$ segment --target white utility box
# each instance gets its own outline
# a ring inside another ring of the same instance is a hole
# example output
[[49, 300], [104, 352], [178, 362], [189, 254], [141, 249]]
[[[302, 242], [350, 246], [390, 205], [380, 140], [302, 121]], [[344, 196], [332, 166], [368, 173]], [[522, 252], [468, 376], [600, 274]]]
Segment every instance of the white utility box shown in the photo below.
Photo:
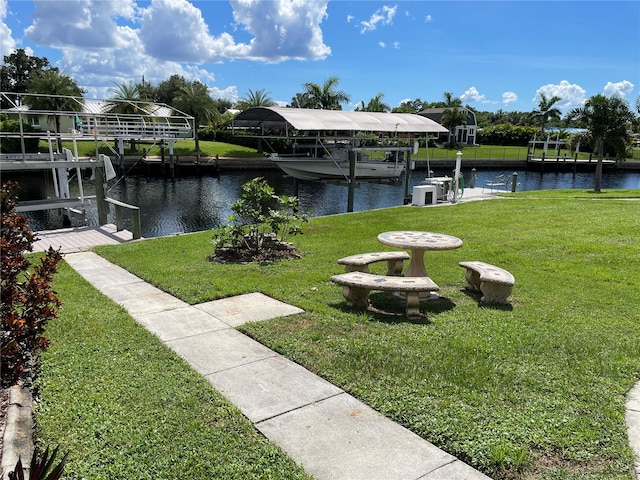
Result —
[[418, 185], [413, 187], [412, 198], [412, 205], [418, 206], [433, 205], [437, 204], [437, 187], [434, 185]]

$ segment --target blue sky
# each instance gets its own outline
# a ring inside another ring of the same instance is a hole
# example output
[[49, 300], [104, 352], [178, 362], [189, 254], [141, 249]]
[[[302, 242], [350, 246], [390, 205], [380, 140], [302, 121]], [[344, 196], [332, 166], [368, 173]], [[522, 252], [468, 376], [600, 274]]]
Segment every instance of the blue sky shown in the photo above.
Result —
[[48, 58], [51, 63], [73, 77], [90, 97], [106, 98], [107, 89], [123, 82], [146, 80], [155, 84], [176, 74], [208, 84], [214, 97], [236, 101], [254, 90], [265, 89], [272, 99], [286, 105], [307, 81], [321, 84], [332, 75], [340, 78], [339, 88], [351, 96], [351, 104], [342, 106], [347, 111], [381, 93], [384, 102], [393, 107], [408, 99], [442, 101], [444, 92], [451, 92], [476, 110], [532, 111], [537, 107], [540, 94], [561, 96], [560, 108], [565, 112], [597, 94], [617, 95], [634, 104], [640, 93], [640, 4], [639, 0], [615, 1], [401, 1], [397, 2], [365, 1], [259, 0], [210, 1], [164, 0], [0, 0], [0, 47], [4, 56], [16, 48], [24, 48], [32, 55]]

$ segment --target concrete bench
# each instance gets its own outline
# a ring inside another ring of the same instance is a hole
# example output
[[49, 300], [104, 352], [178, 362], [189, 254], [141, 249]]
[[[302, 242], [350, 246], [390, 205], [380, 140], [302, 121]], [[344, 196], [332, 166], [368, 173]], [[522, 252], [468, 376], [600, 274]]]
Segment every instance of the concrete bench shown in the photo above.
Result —
[[358, 271], [368, 273], [370, 264], [383, 261], [387, 261], [387, 275], [400, 275], [403, 267], [403, 261], [410, 258], [409, 253], [402, 251], [390, 251], [386, 252], [378, 252], [359, 254], [346, 257], [339, 259], [337, 263], [345, 266], [345, 272]]
[[364, 272], [353, 271], [332, 276], [331, 281], [343, 286], [342, 292], [349, 305], [365, 309], [369, 304], [369, 294], [371, 290], [401, 292], [406, 293], [406, 314], [408, 318], [420, 317], [420, 301], [419, 294], [425, 292], [438, 291], [439, 287], [428, 277], [405, 277], [376, 275]]
[[499, 267], [484, 262], [476, 261], [468, 261], [464, 262], [459, 262], [460, 267], [466, 268], [465, 277], [467, 281], [466, 289], [482, 293], [481, 302], [486, 303], [509, 304], [508, 298], [511, 294], [515, 279], [511, 273]]

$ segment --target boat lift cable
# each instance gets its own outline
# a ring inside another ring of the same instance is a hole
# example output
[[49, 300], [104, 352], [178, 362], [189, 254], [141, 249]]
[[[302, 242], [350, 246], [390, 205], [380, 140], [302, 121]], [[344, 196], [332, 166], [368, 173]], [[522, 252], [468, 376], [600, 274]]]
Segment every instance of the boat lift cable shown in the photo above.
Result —
[[276, 151], [273, 147], [268, 141], [266, 138], [264, 138], [262, 139], [271, 151], [272, 153], [276, 153]]
[[331, 159], [341, 173], [348, 183], [350, 183], [350, 180], [349, 175], [345, 174], [345, 173], [341, 168], [339, 164], [335, 159], [332, 154], [327, 148], [323, 141], [319, 138], [318, 140], [323, 149]]
[[[139, 162], [143, 161], [147, 154], [143, 154], [143, 155], [139, 157], [129, 169], [121, 176], [107, 189], [107, 193], [109, 192], [120, 183], [120, 181], [124, 179], [139, 163]], [[155, 146], [155, 142], [153, 143], [149, 149]]]

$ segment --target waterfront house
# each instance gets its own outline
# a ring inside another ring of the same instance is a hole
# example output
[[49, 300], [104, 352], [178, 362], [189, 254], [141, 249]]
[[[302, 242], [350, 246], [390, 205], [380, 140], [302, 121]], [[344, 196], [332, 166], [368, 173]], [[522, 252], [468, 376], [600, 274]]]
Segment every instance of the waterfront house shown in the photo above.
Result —
[[[475, 113], [473, 110], [465, 107], [458, 107], [458, 109], [467, 114], [467, 118], [466, 123], [457, 126], [454, 133], [455, 142], [458, 143], [468, 145], [475, 145], [477, 137], [477, 125]], [[429, 108], [418, 113], [442, 125], [442, 118], [444, 113], [447, 108]], [[448, 142], [448, 133], [440, 133], [436, 140], [437, 143], [444, 143]]]

